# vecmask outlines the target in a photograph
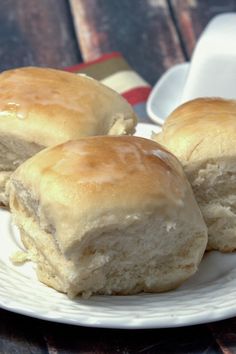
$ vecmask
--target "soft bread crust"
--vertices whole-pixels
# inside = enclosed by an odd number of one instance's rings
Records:
[[[63,71],[46,68],[26,67],[2,72],[0,76],[0,171],[8,172],[13,170],[23,161],[44,147],[52,146],[70,140],[86,136],[113,134],[120,135],[133,133],[136,122],[136,117],[134,111],[127,101],[114,91],[92,79],[83,75],[77,75]],[[4,191],[0,196],[0,203],[7,205],[7,196]]]
[[[164,291],[174,288],[195,272],[205,250],[207,239],[206,227],[187,180],[177,159],[158,144],[150,140],[134,137],[114,137],[105,136],[85,138],[70,142],[42,151],[21,165],[12,176],[10,184],[10,204],[14,219],[20,229],[23,242],[30,251],[38,254],[38,271],[39,279],[51,286],[70,295],[98,293],[107,294],[129,294],[144,291]]]
[[[236,224],[235,220],[236,206],[235,181],[236,183],[236,101],[217,98],[200,98],[186,103],[177,108],[166,120],[161,133],[157,134],[153,139],[162,144],[174,154],[181,162],[192,186],[199,205],[209,229],[209,238],[208,249],[214,249],[222,251],[232,251],[236,249]]]
[[[228,156],[235,156],[234,148],[236,140],[236,101],[232,100],[226,100],[218,98],[200,98],[188,102],[177,108],[166,120],[162,128],[162,132],[156,135],[155,140],[165,146],[176,155],[184,165],[188,165],[187,170],[194,163],[198,164],[203,160]]]
[[[28,141],[32,142],[45,146],[50,146],[81,137],[96,135],[116,134],[114,126],[118,120],[123,127],[117,135],[132,132],[136,123],[136,117],[132,108],[127,101],[114,91],[109,88],[90,78],[83,75],[76,75],[68,72],[46,68],[26,67],[7,71],[0,74],[0,134],[5,134],[10,133]]]

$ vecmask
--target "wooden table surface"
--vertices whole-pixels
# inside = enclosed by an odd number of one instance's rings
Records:
[[[236,10],[236,1],[231,0],[68,0],[1,0],[0,15],[0,70],[29,65],[47,66],[60,68],[96,58],[102,54],[113,51],[120,51],[135,70],[153,85],[163,72],[175,64],[189,60],[199,35],[210,19],[217,14]],[[97,329],[65,325],[38,320],[15,314],[4,310],[0,310],[0,353],[52,353],[206,353],[236,353],[236,318],[204,325],[172,329],[133,330]]]

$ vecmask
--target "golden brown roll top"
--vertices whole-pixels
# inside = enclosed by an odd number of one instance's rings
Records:
[[[133,293],[143,291],[161,291],[176,287],[185,279],[195,272],[205,249],[207,236],[204,222],[181,166],[177,159],[158,144],[150,140],[134,137],[124,137],[105,136],[101,137],[90,137],[68,142],[42,151],[21,165],[12,176],[10,186],[10,203],[14,218],[21,231],[23,241],[28,248],[41,255],[38,259],[39,279],[60,290],[71,294],[84,293]]]
[[[235,155],[236,137],[236,101],[232,100],[226,100],[218,98],[200,98],[188,102],[182,105],[172,112],[165,122],[162,131],[153,139],[162,144],[178,157],[188,170],[191,163],[200,163],[211,158],[216,158]]]
[[[47,218],[51,219],[57,230],[62,248],[73,246],[73,240],[69,237],[76,237],[76,241],[81,233],[82,236],[89,222],[95,222],[102,223],[104,217],[113,212],[118,212],[116,216],[121,224],[127,212],[135,217],[137,208],[140,212],[160,206],[168,205],[181,206],[189,188],[186,182],[181,166],[175,158],[159,145],[149,140],[135,137],[104,137],[91,137],[69,142],[43,151],[25,162],[13,175],[13,184],[21,181],[26,189],[31,191],[31,197],[35,200],[40,200],[40,209]],[[67,230],[68,225],[61,223],[61,219],[68,220],[73,220],[72,226],[78,228],[79,232],[75,235]]]
[[[184,169],[191,184],[207,225],[209,237],[208,249],[214,249],[222,251],[231,251],[236,250],[236,194],[235,190],[236,180],[236,101],[217,98],[200,98],[186,103],[179,107],[168,117],[161,132],[154,139],[163,145],[179,158],[184,167]]]
[[[84,136],[103,135],[109,134],[120,135],[133,133],[136,122],[136,117],[134,111],[127,101],[114,91],[88,77],[52,69],[28,67],[6,71],[0,74],[0,204],[8,206],[7,181],[12,171],[24,161],[45,147],[52,146],[73,139],[77,139]]]
[[[75,139],[84,136],[109,134],[110,133],[119,135],[132,132],[136,123],[136,118],[131,106],[119,94],[96,81],[83,75],[77,75],[63,71],[46,68],[27,67],[6,71],[0,74],[0,134],[7,133],[15,134],[19,138],[45,146],[51,146],[71,139]]]

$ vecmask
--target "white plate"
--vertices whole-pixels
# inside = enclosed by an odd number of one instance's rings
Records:
[[[10,215],[7,211],[0,210],[0,217],[1,221],[0,226],[1,243],[0,254],[0,307],[15,312],[41,319],[70,324],[96,327],[119,328],[152,328],[175,327],[203,323],[223,319],[236,315],[236,254],[221,254],[217,252],[212,252],[206,255],[200,266],[198,273],[177,290],[161,294],[142,294],[134,296],[95,296],[85,300],[79,298],[73,301],[61,294],[37,281],[32,263],[28,263],[21,266],[13,266],[9,259],[11,255],[22,247],[19,238],[19,234],[16,228],[12,226]],[[143,124],[138,126],[138,135],[149,137],[152,131],[157,131],[159,127]]]
[[[134,135],[137,136],[147,138],[151,138],[152,134],[155,133],[159,132],[162,129],[158,126],[153,124],[142,123],[138,123],[136,129],[136,131]]]

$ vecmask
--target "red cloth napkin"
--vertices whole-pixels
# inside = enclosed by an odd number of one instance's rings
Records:
[[[123,96],[133,107],[139,118],[139,122],[146,122],[151,123],[151,122],[146,113],[146,102],[151,90],[151,86],[139,75],[133,70],[121,55],[119,52],[113,52],[102,56],[95,60],[66,68],[65,70],[76,73],[83,73],[100,81],[104,84],[113,89]]]

